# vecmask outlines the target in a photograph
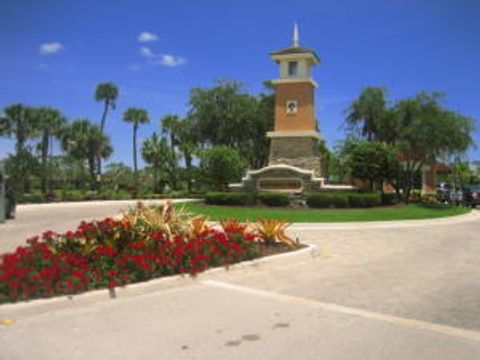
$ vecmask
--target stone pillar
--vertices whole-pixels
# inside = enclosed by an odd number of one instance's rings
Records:
[[[321,177],[320,155],[318,138],[312,137],[279,137],[271,137],[269,156],[269,165],[279,165],[283,164],[296,167],[301,169],[312,170],[317,178]]]

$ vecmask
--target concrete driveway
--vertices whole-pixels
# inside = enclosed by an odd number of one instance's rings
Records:
[[[480,359],[480,210],[466,216],[440,220],[353,224],[300,224],[292,226],[291,233],[298,234],[301,240],[316,247],[302,252],[230,269],[212,271],[193,279],[175,277],[119,289],[117,299],[110,299],[106,291],[90,293],[78,297],[0,306],[0,319],[10,319],[16,321],[11,325],[0,325],[0,359],[255,359]],[[83,217],[112,215],[96,212],[115,209],[90,206],[85,208],[54,210],[50,209],[42,216],[40,210],[22,220],[35,232],[53,215],[60,226],[74,220],[76,214]],[[1,242],[14,243],[16,232],[0,227]]]

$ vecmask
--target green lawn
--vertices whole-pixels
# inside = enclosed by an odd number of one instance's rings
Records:
[[[374,221],[403,220],[412,219],[428,219],[459,215],[468,213],[470,209],[462,207],[443,205],[426,206],[413,204],[406,206],[382,207],[367,209],[294,209],[272,208],[235,207],[221,206],[216,206],[206,205],[202,203],[184,203],[176,205],[194,214],[200,214],[208,216],[212,220],[216,220],[234,218],[244,221],[254,221],[259,218],[265,218],[280,219],[291,222],[341,222]]]

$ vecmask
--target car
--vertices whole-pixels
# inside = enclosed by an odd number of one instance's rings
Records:
[[[480,205],[480,185],[476,184],[466,184],[462,186],[462,204],[466,206],[477,207],[475,206]]]
[[[447,183],[439,183],[436,188],[436,193],[438,202],[446,203],[451,201],[451,193],[450,195],[451,190],[451,186]]]

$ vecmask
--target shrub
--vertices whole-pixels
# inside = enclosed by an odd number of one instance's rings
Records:
[[[438,203],[438,200],[436,195],[434,194],[425,194],[421,196],[421,203],[424,204],[434,204]]]
[[[102,200],[128,200],[132,197],[130,193],[126,191],[122,190],[115,191],[113,190],[104,190],[98,194],[98,198]]]
[[[348,207],[348,193],[313,193],[308,195],[307,196],[307,206],[315,208],[333,208],[331,207],[339,208],[343,208]]]
[[[145,193],[140,196],[143,199],[153,199],[157,200],[162,199],[170,199],[187,198],[202,199],[206,196],[203,194],[194,194],[182,191],[183,192],[175,192],[158,194],[154,193]]]
[[[274,207],[274,206],[279,207],[285,207],[290,205],[290,199],[288,195],[289,194],[274,192],[267,192],[265,193],[260,193],[258,196],[262,204]]]
[[[350,207],[354,207],[358,208],[363,207],[372,207],[381,205],[381,195],[376,193],[361,193],[357,194],[349,194],[348,196],[348,200]]]
[[[383,193],[381,196],[383,205],[394,205],[398,203],[398,197],[396,193]]]
[[[81,190],[62,190],[61,195],[62,200],[65,201],[80,201],[85,200],[85,193]]]
[[[204,179],[203,179],[211,188],[219,189],[223,189],[230,183],[240,179],[246,167],[246,164],[244,160],[237,150],[221,145],[204,150],[200,152],[200,169]]]
[[[18,203],[41,203],[45,202],[45,199],[43,195],[40,191],[35,191],[31,193],[26,193],[18,195]]]
[[[205,200],[207,204],[214,205],[238,205],[242,206],[254,204],[256,200],[254,195],[250,193],[240,192],[212,192],[205,195]]]
[[[421,202],[421,198],[422,198],[421,194],[421,190],[415,189],[410,191],[410,202],[413,203],[417,203]]]

